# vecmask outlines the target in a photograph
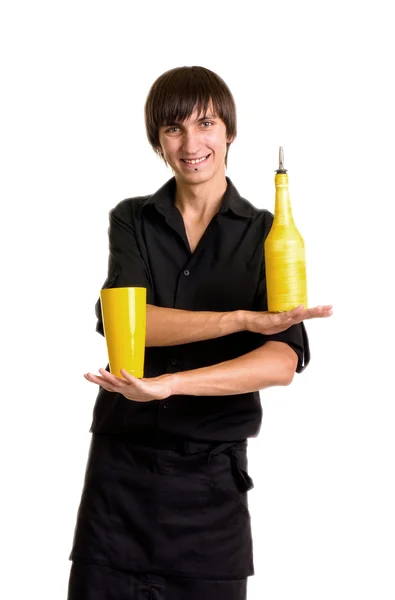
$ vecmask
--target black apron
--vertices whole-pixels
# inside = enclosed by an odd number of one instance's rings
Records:
[[[78,512],[70,560],[141,573],[221,580],[246,578],[254,573],[251,528],[246,492],[254,486],[247,472],[247,442],[212,444],[170,439],[158,440],[149,444],[124,436],[93,434],[89,454],[81,500]]]
[[[73,562],[70,571],[67,600],[247,600],[247,579],[225,580],[200,579],[185,577],[176,577],[137,573],[79,562]]]

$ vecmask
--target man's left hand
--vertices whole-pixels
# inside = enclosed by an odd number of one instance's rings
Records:
[[[174,374],[167,374],[151,378],[136,378],[121,368],[122,378],[115,376],[102,368],[98,370],[102,376],[97,376],[90,373],[84,374],[84,377],[91,382],[99,385],[107,391],[120,393],[130,400],[141,402],[147,402],[158,399],[163,399],[172,395],[171,382]]]

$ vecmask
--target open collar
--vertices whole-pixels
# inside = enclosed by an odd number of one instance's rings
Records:
[[[219,212],[222,214],[231,211],[238,216],[246,218],[251,218],[257,214],[257,209],[246,200],[242,198],[230,179],[226,176],[227,186]],[[173,209],[176,187],[176,182],[175,177],[173,177],[169,180],[143,203],[143,208],[150,205],[154,205],[162,214],[169,215]]]

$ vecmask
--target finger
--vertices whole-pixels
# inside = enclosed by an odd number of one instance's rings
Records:
[[[305,305],[301,304],[299,305],[288,311],[288,312],[293,314],[298,313],[300,313],[303,309],[304,311],[304,306]]]
[[[288,318],[291,319],[298,315],[299,315],[304,312],[304,308],[303,304],[297,306],[292,309],[283,312],[277,313],[284,318]]]
[[[293,309],[277,313],[274,313],[274,315],[277,319],[278,323],[282,325],[294,321],[302,320],[300,318],[304,311],[303,305],[299,305]]]
[[[130,374],[130,373],[123,369],[120,369],[120,371],[122,375],[127,381],[136,385],[140,384],[141,382],[142,381],[138,378]]]
[[[325,312],[333,312],[333,305],[329,304],[330,305],[323,305],[322,308]]]
[[[326,317],[331,316],[333,312],[333,308],[332,305],[320,305],[306,310],[306,314],[304,318],[308,319],[313,318],[322,317]]]
[[[99,371],[105,380],[116,387],[121,386],[124,382],[118,377],[110,373],[106,370],[100,367]]]
[[[105,381],[102,377],[98,377],[90,373],[86,373],[88,374],[84,374],[85,379],[86,379],[90,382],[94,383],[104,388],[105,390],[110,391],[115,391],[112,385]]]

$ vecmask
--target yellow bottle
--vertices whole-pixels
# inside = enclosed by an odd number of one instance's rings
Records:
[[[307,309],[307,287],[305,253],[304,241],[293,220],[288,187],[288,177],[287,172],[284,168],[283,147],[280,147],[279,160],[279,168],[276,172],[275,179],[276,192],[274,216],[272,226],[264,243],[264,250],[268,307],[269,312],[280,312],[292,309],[301,304]]]

